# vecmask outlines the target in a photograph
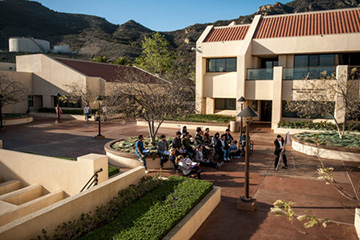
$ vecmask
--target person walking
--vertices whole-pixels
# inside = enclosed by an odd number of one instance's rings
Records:
[[[276,170],[279,160],[280,156],[282,153],[282,157],[284,165],[284,166],[281,168],[286,169],[288,168],[286,155],[284,147],[284,143],[285,143],[284,139],[281,135],[277,135],[277,137],[274,142],[275,148],[274,154],[275,156],[275,168]]]
[[[84,107],[85,121],[88,121],[89,117],[90,109],[88,105],[87,105]]]

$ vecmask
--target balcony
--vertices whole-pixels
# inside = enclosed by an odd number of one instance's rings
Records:
[[[273,78],[273,68],[264,68],[260,69],[247,69],[247,80],[272,80]]]
[[[288,68],[284,68],[283,71],[283,79],[286,80],[299,80],[307,78],[308,79],[320,79],[324,78],[335,79],[336,68],[333,66],[329,67],[306,67]]]

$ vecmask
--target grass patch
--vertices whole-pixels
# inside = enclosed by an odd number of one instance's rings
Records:
[[[108,176],[110,177],[118,173],[119,173],[120,169],[117,167],[109,165],[108,168]]]
[[[323,121],[321,122],[317,122],[315,123],[311,121],[283,121],[283,120],[278,123],[278,127],[284,128],[297,129],[321,130],[325,130],[336,131],[337,129],[335,124]],[[346,131],[360,132],[360,124],[358,123],[351,122],[347,124],[346,125]],[[342,124],[340,124],[340,128],[342,129]]]
[[[123,210],[119,214],[114,220],[105,226],[90,233],[80,239],[161,239],[198,203],[210,192],[213,186],[211,182],[177,176],[171,176],[151,192],[147,194],[140,199]]]
[[[337,132],[314,133],[313,133],[306,132],[293,135],[297,138],[305,142],[326,146],[344,147],[347,148],[360,148],[360,135],[351,134],[347,134],[343,136],[343,139],[340,139],[337,133]]]
[[[195,122],[214,123],[228,123],[233,120],[235,120],[235,117],[231,116],[224,115],[210,114],[188,114],[186,115],[176,115],[168,118],[165,120],[176,121],[180,121]]]

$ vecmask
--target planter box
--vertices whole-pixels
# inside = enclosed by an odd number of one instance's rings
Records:
[[[3,121],[2,121],[4,126],[16,125],[29,123],[34,121],[32,116],[28,116],[28,117],[17,118],[11,119],[3,119]]]
[[[190,239],[196,232],[221,201],[221,188],[216,186],[211,190],[202,200],[166,235],[162,240],[177,240]]]
[[[302,141],[294,137],[292,137],[292,148],[296,151],[312,156],[319,156],[320,158],[324,158],[338,160],[351,161],[360,162],[360,149],[347,148],[339,147],[323,146],[319,146]]]

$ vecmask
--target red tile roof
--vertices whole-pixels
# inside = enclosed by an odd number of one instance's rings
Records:
[[[230,41],[243,40],[245,37],[249,28],[249,26],[236,26],[238,27],[234,27],[216,28],[212,29],[204,41],[205,42],[213,42],[226,41]]]
[[[315,12],[311,13],[287,15],[285,16],[273,16],[263,17],[260,22],[254,36],[255,39],[268,38],[289,37],[302,36],[349,33],[356,33],[360,32],[360,9],[353,9],[337,11]]]
[[[92,62],[88,61],[78,60],[59,58],[54,59],[85,75],[91,77],[100,77],[109,82],[117,81],[115,80],[126,76],[130,72],[138,74],[145,74],[147,75],[146,79],[153,83],[158,81],[160,79],[153,75],[139,68],[135,67],[118,65],[102,63]]]

